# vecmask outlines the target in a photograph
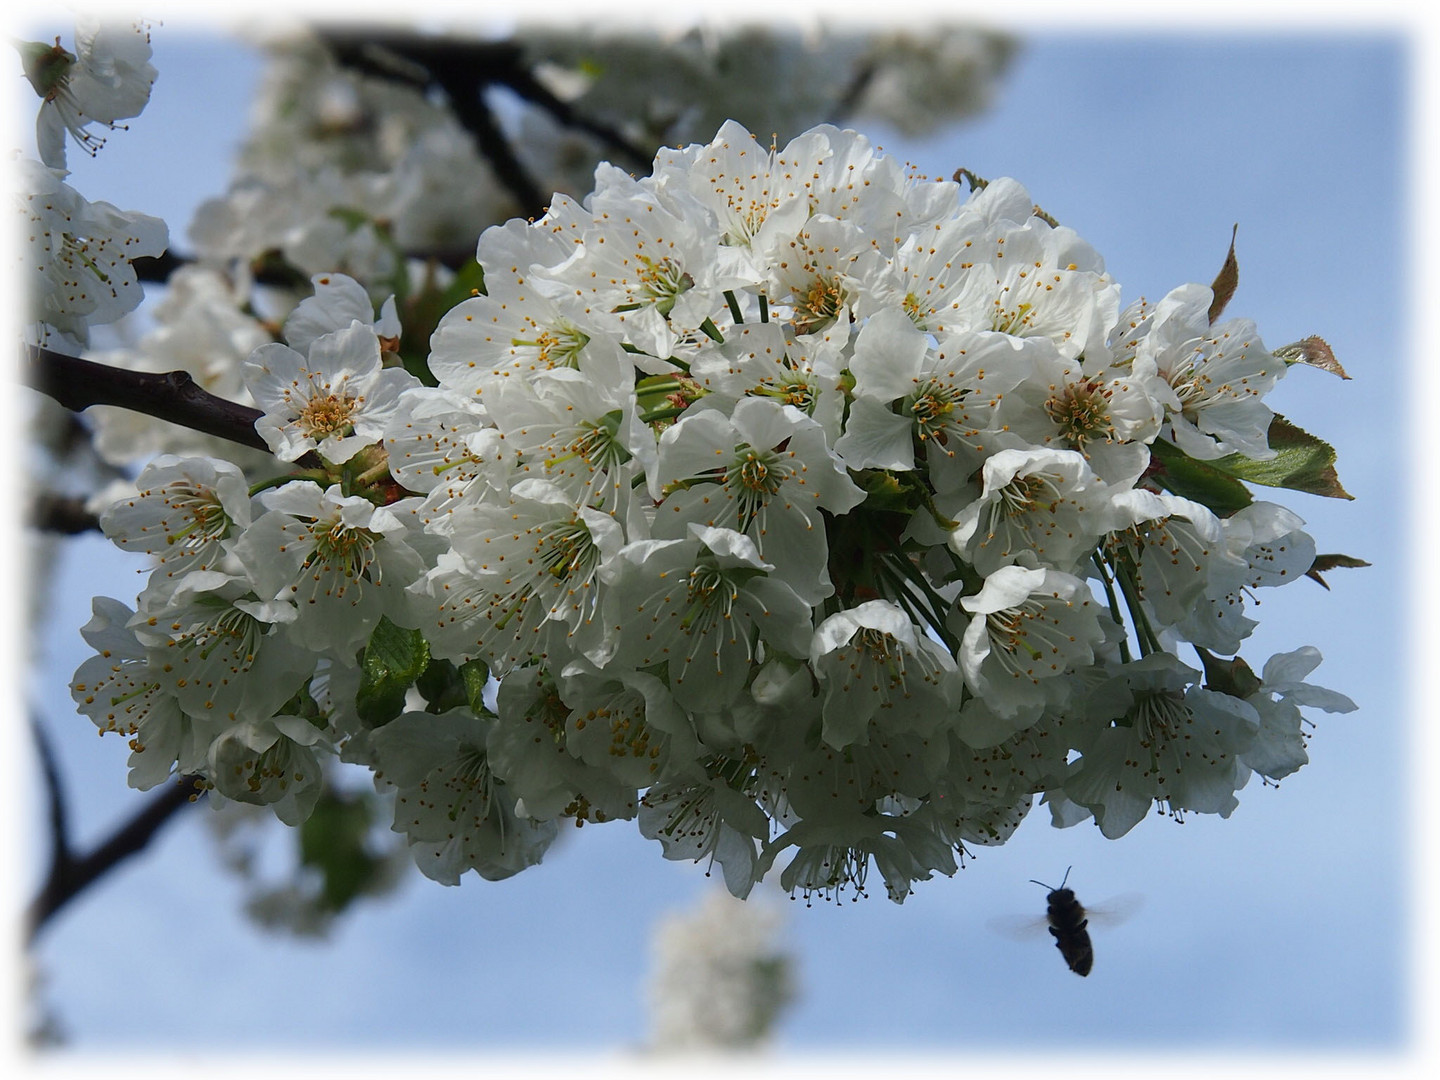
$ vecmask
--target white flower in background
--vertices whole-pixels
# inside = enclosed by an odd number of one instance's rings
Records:
[[[869,262],[862,270],[862,290],[856,314],[863,317],[894,306],[901,307],[920,330],[937,332],[945,329],[976,257],[975,245],[984,239],[985,221],[976,214],[963,210],[959,215],[909,235],[888,260]]]
[[[793,238],[789,238],[764,254],[770,269],[765,291],[777,304],[778,317],[786,319],[796,334],[813,334],[835,326],[847,326],[860,291],[859,278],[864,276],[869,265],[880,260],[865,233],[853,223],[824,215],[813,215]]]
[[[977,253],[966,275],[963,289],[944,318],[946,327],[994,331],[1018,337],[1048,338],[1065,358],[1102,354],[1107,333],[1114,324],[1119,310],[1119,286],[1108,277],[1099,254],[1070,228],[1053,226],[1027,213],[1024,221],[1000,220],[984,242],[976,242]]]
[[[638,181],[615,167],[601,165],[596,174],[597,189],[588,206],[592,221],[584,231],[583,242],[563,263],[543,269],[530,283],[543,294],[557,300],[561,297],[589,323],[621,338],[653,357],[669,358],[691,340],[704,340],[698,328],[725,308],[721,292],[748,284],[736,260],[724,259],[713,217],[702,213],[684,193],[671,193],[664,202],[650,180]]]
[[[752,134],[734,120],[726,120],[710,143],[674,149],[663,148],[656,154],[654,179],[662,193],[675,187],[688,192],[710,210],[719,223],[723,242],[744,249],[767,250],[781,238],[796,235],[811,214],[798,164],[801,159],[822,152],[822,135],[807,132],[781,151],[763,149]]]
[[[136,481],[137,493],[112,504],[99,518],[103,532],[123,550],[144,552],[156,556],[159,567],[149,582],[152,589],[162,580],[177,581],[191,570],[217,570],[230,544],[251,522],[250,499],[245,479],[238,467],[226,461],[213,459],[183,459],[163,455],[149,464]]]
[[[315,274],[311,280],[314,294],[300,302],[285,320],[283,332],[286,341],[294,351],[308,354],[314,342],[328,334],[347,329],[355,322],[370,325],[383,351],[395,352],[401,332],[401,324],[397,314],[394,297],[390,295],[384,303],[377,319],[368,292],[352,278],[338,274]]]
[[[793,895],[798,891],[809,904],[813,894],[838,903],[853,888],[856,900],[864,895],[871,865],[880,870],[888,899],[901,904],[908,897],[915,882],[931,879],[935,870],[949,876],[957,869],[951,845],[920,821],[898,814],[863,814],[852,812],[820,820],[800,821],[767,845],[762,857],[762,869],[766,869],[780,851],[792,846],[799,849],[780,876],[780,887]]]
[[[758,879],[759,845],[769,837],[770,822],[753,797],[719,779],[706,779],[689,782],[675,781],[655,785],[643,796],[637,821],[643,836],[660,841],[665,859],[720,863],[725,886],[731,895],[744,900]]]
[[[640,420],[633,382],[634,369],[621,350],[610,342],[594,342],[577,369],[562,368],[536,373],[528,382],[509,388],[499,400],[495,414],[498,437],[518,458],[510,482],[531,478],[546,480],[564,491],[575,503],[608,512],[634,529],[643,528],[637,499],[647,468],[653,468],[656,452],[655,434]]]
[[[793,407],[820,423],[831,445],[840,436],[845,397],[841,389],[843,357],[836,341],[823,334],[792,336],[778,323],[747,323],[732,328],[723,344],[703,350],[691,364],[690,376],[697,385],[711,393],[704,407],[715,408],[726,398],[731,408],[743,396],[758,396]]]
[[[166,249],[169,234],[164,221],[139,213],[122,211],[105,202],[90,203],[62,181],[62,173],[33,161],[17,161],[17,186],[14,197],[18,216],[20,279],[26,290],[25,320],[42,325],[32,338],[44,344],[53,328],[81,346],[89,343],[89,326],[112,322],[139,306],[144,294],[130,261],[140,256],[158,256]]]
[[[564,227],[554,229],[543,227],[551,220],[585,213],[569,200],[557,197],[547,217],[534,226],[517,219],[486,230],[479,239],[477,258],[486,269],[486,294],[466,299],[448,311],[439,322],[431,342],[430,369],[443,387],[483,402],[502,393],[508,381],[523,381],[535,372],[577,366],[592,338],[599,338],[605,333],[562,297],[551,298],[533,286],[531,268],[558,265],[573,255],[579,236],[571,238]]]
[[[277,249],[287,262],[307,275],[341,273],[364,282],[382,297],[393,291],[393,278],[406,267],[384,223],[388,209],[386,177],[370,174],[353,176],[338,168],[326,167],[310,172],[296,172],[272,179],[245,175],[233,181],[225,194],[201,203],[188,230],[192,244],[207,261],[224,263],[239,276],[247,275],[250,262]]]
[[[997,335],[941,334],[935,343],[900,310],[890,309],[872,316],[856,338],[850,368],[855,378],[855,398],[845,430],[835,449],[850,469],[875,468],[910,470],[916,468],[915,445],[923,446],[938,491],[962,482],[994,447],[994,411],[1001,398],[1029,375],[1034,350],[1046,348]]]
[[[1151,463],[1150,444],[1159,432],[1162,408],[1149,391],[1149,380],[1134,377],[1124,368],[1085,369],[1079,360],[1067,359],[1057,351],[1036,350],[1034,376],[1017,385],[998,407],[996,423],[1003,433],[1001,442],[1014,439],[1013,445],[1024,450],[1032,446],[1074,450],[1082,455],[1096,475],[1112,486],[1131,487]]]
[[[316,337],[305,354],[278,342],[259,347],[244,367],[246,383],[257,404],[266,414],[256,422],[256,429],[279,458],[292,462],[313,449],[333,464],[343,464],[385,435],[387,424],[397,407],[401,391],[420,384],[416,378],[399,368],[382,368],[380,343],[373,327],[354,320],[347,327]]]
[[[426,495],[422,502],[411,511],[422,525],[433,533],[449,532],[449,516],[458,506],[509,491],[511,475],[518,464],[518,453],[509,448],[484,408],[440,388],[413,387],[402,394],[388,424],[383,442],[389,474],[405,489]]]
[[[43,101],[37,119],[37,144],[41,160],[51,168],[63,170],[67,167],[65,138],[67,131],[84,151],[93,156],[106,140],[88,129],[92,123],[114,130],[119,120],[138,116],[147,104],[157,72],[149,62],[152,52],[148,23],[142,22],[105,24],[90,15],[79,14],[76,22],[74,55],[61,48],[58,37],[53,48],[34,41],[20,46],[27,77]]]
[[[1125,553],[1133,562],[1139,594],[1163,628],[1186,621],[1209,594],[1227,595],[1240,587],[1248,575],[1248,563],[1223,540],[1223,522],[1200,504],[1171,495],[1136,489],[1114,492],[1100,514],[1101,528],[1106,534],[1106,549]]]
[[[757,898],[743,903],[719,889],[709,889],[694,908],[664,916],[656,923],[652,939],[653,965],[648,987],[652,1028],[649,1044],[658,1051],[738,1050],[764,1043],[793,994],[789,959],[781,947],[783,921],[778,907]]]
[[[89,354],[96,361],[131,370],[154,372],[186,371],[202,389],[243,406],[254,404],[242,377],[243,364],[255,349],[274,340],[273,336],[255,316],[241,309],[249,303],[244,290],[215,269],[193,265],[181,267],[168,276],[164,293],[152,310],[155,326],[130,347]],[[144,462],[158,455],[226,457],[246,467],[274,467],[273,459],[265,451],[240,449],[235,443],[165,422],[136,411],[100,405],[86,411],[97,427],[95,446],[104,460],[120,465]]]
[[[579,660],[569,665],[560,685],[538,664],[512,670],[501,680],[497,693],[497,714],[486,744],[492,770],[503,779],[528,817],[545,821],[566,814],[581,822],[631,819],[637,814],[641,789],[678,773],[695,772],[694,759],[700,753],[690,722],[659,678],[639,672],[622,672],[613,679]]]

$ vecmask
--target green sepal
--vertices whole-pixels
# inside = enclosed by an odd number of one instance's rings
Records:
[[[1253,502],[1249,489],[1233,476],[1215,467],[1217,463],[1200,461],[1192,458],[1170,443],[1158,439],[1151,445],[1152,463],[1148,477],[1167,491],[1205,506],[1220,517],[1228,517]]]
[[[1200,657],[1205,671],[1205,688],[1243,700],[1260,691],[1262,681],[1239,655],[1227,661],[1217,658],[1206,650],[1197,646],[1196,650]]]
[[[330,721],[313,697],[308,685],[303,686],[277,711],[276,715],[293,716],[304,719],[313,726],[321,730],[327,730]]]
[[[20,56],[25,76],[39,96],[46,101],[65,82],[74,66],[77,58],[58,44],[58,37],[54,44],[32,41],[14,43]]]
[[[339,912],[365,891],[377,877],[382,861],[368,850],[365,843],[372,821],[372,797],[369,793],[341,794],[327,789],[322,792],[311,815],[299,826],[299,852],[301,863],[319,870],[322,880],[319,902],[321,907],[331,912]]]
[[[1273,459],[1256,461],[1239,454],[1230,455],[1210,463],[1213,467],[1238,478],[1266,486],[1284,488],[1333,498],[1354,499],[1342,488],[1335,470],[1336,452],[1331,445],[1292,424],[1278,413],[1273,417],[1268,433],[1268,445],[1277,453]]]
[[[866,494],[864,505],[867,511],[881,511],[912,512],[918,503],[910,486],[888,470],[866,469],[852,473],[852,479]]]
[[[428,645],[419,631],[400,628],[383,615],[361,657],[361,684],[356,696],[357,715],[367,727],[378,728],[398,716],[403,711],[407,690],[425,670],[430,660]]]

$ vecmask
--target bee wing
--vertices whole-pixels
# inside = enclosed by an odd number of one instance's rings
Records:
[[[1108,928],[1120,925],[1132,917],[1143,907],[1144,895],[1137,892],[1129,892],[1108,899],[1098,905],[1085,907],[1086,916],[1090,926]]]
[[[1016,915],[1001,915],[987,920],[987,927],[993,932],[1014,941],[1027,941],[1032,940],[1046,933],[1049,923],[1045,916],[1036,917]]]

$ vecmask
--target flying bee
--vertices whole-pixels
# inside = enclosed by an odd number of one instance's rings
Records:
[[[1047,917],[1049,924],[1049,932],[1071,971],[1083,977],[1088,975],[1092,969],[1094,956],[1086,911],[1076,898],[1074,891],[1065,887],[1071,867],[1067,869],[1061,887],[1053,887],[1034,879],[1030,881],[1049,890],[1047,898]]]
[[[1002,916],[989,920],[990,929],[1015,940],[1028,940],[1047,931],[1071,970],[1082,977],[1089,974],[1093,965],[1093,949],[1090,933],[1095,926],[1113,926],[1127,919],[1142,904],[1142,897],[1136,893],[1129,893],[1109,899],[1098,907],[1086,908],[1079,903],[1073,890],[1067,887],[1071,868],[1067,868],[1066,874],[1059,888],[1034,879],[1030,880],[1048,890],[1046,915],[1041,917]]]

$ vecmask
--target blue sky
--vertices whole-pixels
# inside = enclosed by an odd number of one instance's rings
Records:
[[[985,850],[955,878],[922,883],[902,907],[877,896],[853,905],[782,903],[801,996],[780,1029],[781,1050],[898,1049],[914,1052],[1400,1050],[1409,1034],[1411,820],[1407,751],[1418,716],[1407,691],[1407,540],[1418,524],[1404,496],[1414,479],[1405,390],[1412,374],[1409,311],[1417,301],[1407,185],[1413,57],[1398,33],[1123,32],[1109,28],[1029,35],[990,113],[920,142],[870,131],[887,150],[938,176],[963,165],[986,177],[1016,176],[1046,210],[1097,246],[1128,300],[1215,276],[1236,222],[1241,285],[1226,314],[1254,318],[1270,347],[1321,333],[1354,378],[1294,369],[1268,399],[1275,409],[1335,445],[1351,503],[1289,493],[1277,497],[1306,519],[1321,551],[1362,556],[1372,568],[1331,573],[1329,593],[1307,580],[1261,596],[1259,629],[1243,652],[1257,669],[1270,654],[1315,643],[1327,658],[1312,678],[1355,699],[1357,713],[1317,716],[1310,765],[1272,791],[1252,780],[1231,819],[1147,820],[1113,843],[1089,825],[1055,831],[1037,810],[1005,847]],[[241,916],[239,885],[223,871],[195,814],[57,919],[34,952],[46,996],[76,1048],[103,1051],[217,1050],[570,1051],[639,1045],[645,1033],[642,995],[652,921],[711,887],[698,868],[670,863],[625,823],[585,829],[517,879],[448,889],[414,876],[395,894],[357,910],[321,945],[262,933]],[[154,34],[159,79],[148,110],[70,181],[89,197],[166,217],[179,251],[193,206],[225,187],[258,65],[235,45],[192,38],[177,19]],[[65,685],[86,651],[77,634],[95,592],[133,599],[138,563],[89,538],[67,547],[32,690],[59,742],[81,844],[102,835],[137,803],[123,782],[124,747],[72,712]],[[1056,882],[1069,865],[1081,900],[1139,891],[1145,906],[1122,927],[1096,934],[1096,970],[1084,981],[1068,973],[1046,938],[1022,945],[989,931],[991,917],[1042,912],[1045,895],[1029,878]]]

